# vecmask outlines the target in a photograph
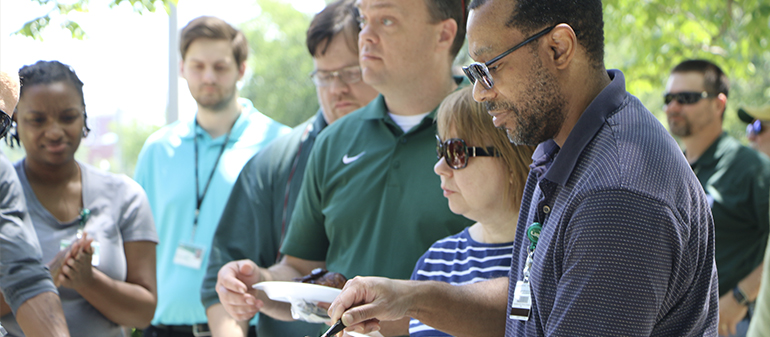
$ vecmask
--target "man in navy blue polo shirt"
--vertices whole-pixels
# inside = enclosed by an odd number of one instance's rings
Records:
[[[509,277],[457,287],[436,282],[396,281],[379,278],[358,278],[351,280],[329,309],[332,320],[342,319],[348,330],[368,331],[377,330],[380,321],[409,316],[452,335],[559,336],[692,336],[715,335],[717,322],[717,277],[714,262],[714,227],[705,195],[676,143],[652,114],[635,97],[626,92],[623,73],[604,69],[602,7],[600,0],[569,1],[565,0],[474,0],[468,22],[469,53],[476,62],[465,69],[474,84],[474,99],[486,103],[495,124],[506,129],[512,143],[537,144],[521,207]]]

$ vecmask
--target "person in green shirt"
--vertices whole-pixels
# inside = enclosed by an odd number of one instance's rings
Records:
[[[665,97],[666,113],[671,133],[680,138],[685,147],[685,155],[707,195],[714,221],[715,233],[715,257],[719,281],[719,318],[718,333],[723,336],[745,336],[751,317],[751,308],[759,292],[762,262],[770,228],[768,203],[770,192],[770,160],[755,150],[742,145],[722,130],[722,122],[728,96],[729,84],[727,77],[718,66],[706,60],[687,60],[674,67],[668,80]]]
[[[739,118],[749,124],[747,127],[747,137],[752,147],[770,156],[770,134],[766,130],[770,125],[770,105],[766,105],[758,108],[745,107],[739,110]],[[755,301],[755,308],[747,336],[752,337],[763,337],[770,336],[770,271],[766,269],[762,271],[762,279],[759,294]],[[770,249],[766,248],[764,262],[770,261]],[[770,240],[767,245],[770,247]]]
[[[445,97],[459,86],[462,80],[452,77],[451,66],[464,41],[467,12],[464,0],[359,0],[356,4],[360,13],[359,55],[364,81],[382,93],[373,102],[329,126],[317,139],[310,157],[296,207],[281,250],[284,257],[278,264],[258,266],[250,261],[236,261],[224,266],[219,273],[217,289],[220,300],[229,313],[238,320],[248,319],[258,311],[274,317],[288,317],[286,307],[267,300],[264,295],[251,290],[249,285],[262,281],[287,280],[310,273],[314,268],[323,267],[351,278],[358,275],[373,275],[404,279],[409,277],[416,261],[432,243],[441,238],[457,233],[472,222],[450,211],[440,189],[440,179],[431,171],[435,160],[435,109]],[[385,327],[384,335],[407,334],[405,320]]]
[[[316,115],[293,129],[291,133],[275,140],[251,158],[241,172],[233,188],[214,236],[208,267],[201,289],[201,299],[205,307],[213,336],[242,336],[249,321],[235,322],[220,303],[216,290],[217,274],[222,266],[231,261],[245,259],[264,265],[274,264],[280,258],[279,249],[297,199],[310,152],[320,132],[340,118],[370,102],[379,93],[361,80],[361,72],[357,55],[357,36],[359,29],[353,13],[353,0],[340,0],[330,4],[315,16],[308,29],[306,43],[316,68],[311,77],[316,86],[320,107]],[[303,336],[313,334],[320,329],[320,325],[301,322],[284,322],[260,313],[256,323],[256,334],[261,337]]]

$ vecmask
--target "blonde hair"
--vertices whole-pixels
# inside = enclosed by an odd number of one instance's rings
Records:
[[[458,90],[446,97],[438,108],[436,119],[439,137],[443,140],[447,140],[450,129],[454,128],[455,136],[464,140],[468,146],[476,146],[493,147],[499,151],[500,157],[509,173],[508,189],[503,197],[513,205],[517,210],[521,203],[522,196],[528,173],[534,146],[518,146],[510,143],[505,131],[495,127],[487,110],[484,105],[475,101],[472,96],[472,85]]]

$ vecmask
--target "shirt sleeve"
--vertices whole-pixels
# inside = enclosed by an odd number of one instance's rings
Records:
[[[553,249],[562,250],[563,258],[561,265],[556,264],[558,278],[555,299],[544,330],[546,336],[594,335],[599,336],[649,336],[657,321],[675,304],[669,299],[685,296],[702,296],[702,304],[708,307],[708,291],[692,292],[688,279],[693,277],[691,270],[713,264],[708,255],[705,234],[695,230],[707,231],[706,226],[688,225],[668,207],[657,201],[630,191],[612,190],[594,192],[579,203],[562,233],[558,233],[562,238]],[[697,321],[699,316],[704,314],[702,307],[692,308],[692,321]]]
[[[323,157],[324,153],[323,138],[319,137],[310,153],[302,184],[281,251],[282,254],[313,261],[325,261],[330,242],[325,229],[325,218],[323,214],[323,187],[320,181],[324,174],[323,163]]]
[[[19,181],[12,166],[4,156],[0,154],[0,287],[15,316],[18,307],[28,300],[44,292],[58,293],[52,282],[50,274],[47,268],[42,262],[42,256],[38,240],[27,211],[22,189]]]
[[[272,174],[277,173],[270,169],[271,158],[267,158],[262,151],[246,164],[236,180],[214,236],[208,265],[201,289],[201,300],[205,308],[220,302],[215,289],[219,269],[231,260],[250,259],[262,267],[269,267],[274,264],[278,252],[279,232],[276,236],[274,225],[274,202],[278,202],[273,197],[273,179]]]
[[[147,241],[158,242],[158,237],[152,213],[147,196],[141,186],[136,182],[121,175],[123,182],[123,204],[120,206],[121,212],[119,225],[124,242],[141,241]]]

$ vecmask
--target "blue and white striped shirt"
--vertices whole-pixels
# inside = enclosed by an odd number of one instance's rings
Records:
[[[454,285],[470,284],[495,278],[507,276],[510,269],[512,253],[512,242],[491,244],[478,242],[472,239],[467,227],[461,233],[442,239],[433,244],[427,252],[418,260],[411,278],[413,280],[427,280],[444,282]],[[451,336],[426,325],[415,319],[411,319],[409,328],[410,336],[415,337]]]

